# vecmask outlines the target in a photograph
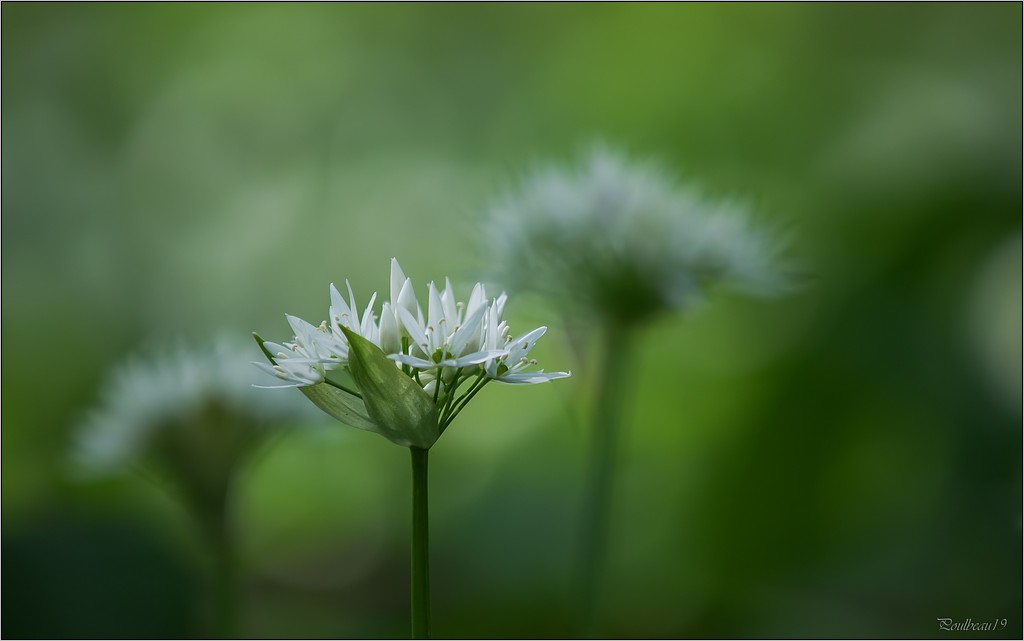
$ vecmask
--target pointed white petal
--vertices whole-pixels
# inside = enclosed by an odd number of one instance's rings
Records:
[[[402,285],[397,302],[397,306],[404,308],[411,314],[418,314],[420,318],[420,324],[422,324],[422,314],[419,310],[419,304],[414,291],[411,280],[407,278]]]
[[[450,279],[446,278],[446,286],[444,291],[441,296],[443,314],[446,321],[445,330],[446,334],[451,335],[459,324],[458,312],[453,288]]]
[[[269,341],[265,341],[262,346],[272,354],[275,359],[282,358],[289,358],[298,357],[298,354],[288,347],[281,344]],[[284,353],[283,357],[279,356]]]
[[[351,311],[349,306],[333,283],[330,284],[330,293],[331,305],[337,314],[346,313],[350,315]]]
[[[503,350],[490,350],[486,351],[481,351],[477,352],[453,359],[444,359],[438,364],[445,367],[464,367],[483,363],[490,360],[500,357],[507,353]]]
[[[346,278],[346,284],[349,296],[349,305],[351,312],[354,316],[358,315],[358,307],[356,304],[354,294],[350,282]]]
[[[444,317],[443,308],[440,296],[433,282],[429,284],[428,293],[428,303],[427,326],[432,327],[435,333],[440,332],[439,323]]]
[[[300,318],[286,314],[286,318],[295,335],[295,341],[299,348],[299,352],[311,356],[315,355],[315,345],[314,336],[316,329],[314,326]]]
[[[391,262],[390,283],[390,301],[393,305],[398,303],[403,286],[407,279],[396,258],[392,258]]]
[[[497,382],[509,384],[534,384],[543,383],[558,379],[570,377],[572,372],[552,372],[546,373],[541,370],[536,372],[527,372],[523,373],[507,374],[496,379]]]
[[[538,339],[546,332],[547,327],[542,326],[511,340],[508,346],[509,350],[507,362],[512,363],[516,363],[530,352]]]
[[[494,302],[492,308],[496,310],[497,318],[500,322],[501,318],[502,320],[504,308],[507,301],[507,296],[505,292],[502,292],[497,298]]]
[[[396,312],[389,302],[385,302],[382,307],[381,316],[379,326],[379,338],[380,346],[385,353],[389,354],[401,352],[401,332],[399,323],[396,316]]]
[[[467,318],[479,307],[486,305],[486,295],[484,286],[480,283],[476,283],[472,291],[468,301],[466,310]]]
[[[251,363],[264,372],[276,378],[281,378],[281,376],[277,370],[275,370],[270,364],[252,361]]]
[[[478,306],[474,312],[470,315],[454,334],[451,340],[449,348],[451,353],[457,357],[463,353],[467,346],[471,344],[471,339],[478,334],[486,308],[483,306]]]
[[[372,327],[374,322],[373,317],[373,307],[378,293],[374,292],[366,308],[362,317],[360,329],[360,334],[373,342],[377,342],[373,338],[373,331]]]
[[[404,354],[389,354],[388,358],[421,370],[425,370],[436,369],[439,365],[431,361]]]
[[[425,334],[422,324],[415,319],[405,307],[400,306],[395,309],[398,313],[398,317],[414,344],[425,354],[429,348],[429,341]]]
[[[485,349],[497,349],[499,345],[503,345],[504,341],[500,339],[497,314],[492,306],[487,309],[486,315],[487,317],[483,345]]]

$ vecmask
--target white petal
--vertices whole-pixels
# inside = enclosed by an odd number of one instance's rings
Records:
[[[477,308],[486,304],[486,295],[484,286],[480,283],[476,283],[469,298],[466,311],[467,319]]]
[[[542,383],[571,376],[571,372],[552,372],[546,373],[541,370],[536,372],[531,372],[508,374],[495,379],[498,382],[509,384],[535,384]]]
[[[407,279],[396,258],[392,258],[391,264],[390,283],[390,302],[394,305],[398,303],[403,286]]]
[[[465,367],[469,365],[476,365],[502,356],[507,353],[503,350],[490,350],[486,351],[480,351],[457,358],[453,359],[444,359],[438,364],[445,367]]]
[[[281,378],[278,371],[276,370],[270,365],[266,363],[257,362],[253,361],[251,363],[264,372],[276,378]]]
[[[299,355],[287,346],[273,342],[265,341],[262,346],[273,355],[272,356],[276,359],[280,358],[279,354],[284,354],[284,358],[288,358],[299,357]]]
[[[502,292],[494,302],[492,307],[496,312],[497,318],[499,322],[503,316],[504,307],[507,301],[507,296],[505,292]]]
[[[452,354],[458,357],[471,342],[471,339],[476,336],[481,325],[486,307],[482,306],[478,306],[472,314],[468,316],[462,326],[456,331],[451,340],[449,348]]]
[[[426,354],[426,350],[429,349],[429,341],[425,334],[422,324],[417,321],[405,307],[400,306],[395,309],[398,313],[398,317],[404,327],[417,347]]]
[[[459,324],[455,295],[450,279],[446,278],[446,287],[444,291],[441,295],[442,309],[446,321],[445,330],[446,334],[451,335]]]
[[[436,369],[439,365],[431,361],[405,354],[389,354],[388,358],[404,364],[409,365],[417,369],[424,370]]]
[[[382,306],[381,316],[379,326],[379,338],[380,346],[384,352],[389,354],[402,352],[401,341],[401,332],[395,309],[387,301]]]
[[[316,384],[323,380],[322,375],[307,364],[297,363],[290,359],[285,359],[280,362],[287,364],[272,367],[264,363],[252,362],[261,370],[279,379],[283,379],[292,382],[292,385],[285,385],[284,387],[293,387]],[[273,387],[282,387],[279,385]]]
[[[487,319],[485,330],[485,335],[483,343],[484,348],[493,350],[499,348],[497,347],[505,342],[500,339],[498,324],[497,314],[492,306],[486,311]]]
[[[547,327],[542,326],[515,339],[508,344],[509,350],[507,361],[514,364],[530,352],[538,339],[546,332]]]
[[[332,325],[336,325],[343,326],[350,329],[354,329],[356,320],[355,317],[357,313],[351,309],[332,282],[330,289],[331,300],[330,315],[330,320]]]
[[[375,337],[373,337],[374,332],[373,327],[374,322],[373,317],[373,305],[375,302],[377,296],[377,292],[374,292],[363,314],[360,329],[360,334],[372,342],[376,342]]]
[[[349,281],[346,278],[346,284],[349,296],[349,304],[351,312],[353,316],[358,315],[358,307],[355,301],[354,293]]]
[[[428,305],[427,324],[428,328],[433,328],[434,338],[434,343],[430,346],[435,348],[439,347],[443,344],[443,340],[439,340],[435,337],[443,331],[443,325],[439,324],[444,317],[443,307],[440,296],[434,284],[430,283],[428,291]]]
[[[300,349],[300,353],[304,352],[310,356],[314,356],[315,345],[314,336],[316,329],[314,326],[300,318],[286,314],[286,318],[295,335],[296,341]]]
[[[422,318],[422,314],[419,310],[419,304],[414,291],[411,280],[407,278],[403,284],[400,291],[397,302],[397,306],[405,309],[411,314],[416,314]]]
[[[315,382],[321,382],[324,377],[322,371],[316,368],[317,363],[292,359],[284,359],[275,367],[280,371],[284,371],[286,375],[296,380],[301,380]]]

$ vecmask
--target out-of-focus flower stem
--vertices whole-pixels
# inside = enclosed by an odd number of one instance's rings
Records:
[[[229,639],[239,638],[238,621],[238,566],[235,549],[226,523],[221,529],[219,540],[215,542],[215,615],[214,621],[216,638]]]
[[[578,599],[576,624],[578,637],[593,638],[598,632],[598,606],[602,591],[611,504],[614,484],[615,466],[625,398],[627,394],[628,369],[633,343],[633,330],[627,327],[604,326],[603,332],[601,364],[594,410],[591,448],[589,454],[582,506],[581,527],[575,573],[575,593]]]
[[[413,639],[430,639],[430,597],[429,552],[428,483],[428,450],[410,446],[412,466],[413,511],[411,561],[411,618]]]
[[[239,603],[239,592],[238,588],[239,574],[238,560],[229,521],[227,491],[215,505],[194,505],[192,509],[197,518],[210,559],[207,619],[206,627],[202,636],[218,639],[231,639],[239,637],[238,617]]]

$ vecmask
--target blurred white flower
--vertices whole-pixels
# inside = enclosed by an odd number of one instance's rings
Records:
[[[624,155],[599,147],[583,157],[575,169],[548,167],[532,172],[518,187],[495,202],[489,209],[486,252],[496,279],[512,289],[538,292],[579,317],[590,315],[608,323],[631,324],[669,310],[686,309],[702,297],[709,287],[720,284],[757,294],[772,294],[784,289],[788,282],[778,258],[783,245],[780,238],[752,224],[748,209],[738,200],[711,200],[690,187],[680,185],[658,164],[633,162]]]
[[[251,350],[242,343],[224,338],[207,348],[187,348],[183,346],[149,358],[134,357],[112,370],[102,389],[99,402],[75,431],[72,455],[85,472],[115,471],[150,456],[181,455],[185,452],[200,451],[214,442],[217,460],[229,466],[240,453],[274,427],[320,417],[296,397],[260,393],[252,388],[252,371],[248,366]],[[209,451],[200,460],[192,461],[197,468],[212,461],[214,453]]]

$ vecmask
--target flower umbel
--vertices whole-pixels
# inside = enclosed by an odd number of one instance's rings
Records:
[[[492,380],[509,384],[535,384],[569,376],[568,372],[527,371],[536,362],[527,356],[547,328],[542,326],[513,339],[503,315],[507,297],[504,293],[490,301],[482,284],[475,284],[466,302],[458,301],[449,279],[441,291],[431,282],[428,287],[425,313],[396,258],[391,260],[390,299],[382,304],[379,316],[374,313],[375,293],[360,315],[352,288],[346,281],[348,300],[331,284],[329,318],[316,326],[293,316],[286,316],[295,336],[290,342],[279,344],[256,338],[271,364],[253,363],[283,383],[267,387],[298,387],[317,405],[345,423],[380,433],[398,444],[428,448],[481,388]],[[380,416],[385,407],[366,395],[396,393],[405,385],[393,377],[397,373],[414,382],[422,395],[429,399],[436,414],[434,432],[423,434],[421,425],[415,429],[383,424],[394,420]],[[368,345],[393,362],[391,371],[384,371]],[[411,393],[404,393],[409,403],[419,403]],[[349,413],[335,406],[342,401]],[[371,384],[379,379],[386,382],[383,386]],[[390,403],[395,399],[382,399],[383,404]]]
[[[662,312],[690,308],[711,287],[721,284],[755,294],[768,295],[786,287],[787,278],[777,259],[783,244],[779,237],[752,224],[749,210],[741,201],[707,198],[692,186],[682,185],[657,164],[632,161],[624,155],[600,147],[582,157],[576,167],[569,169],[546,167],[530,173],[518,187],[493,203],[489,213],[487,250],[495,279],[516,291],[534,290],[557,305],[568,306],[577,318],[582,310],[597,321],[628,325],[652,318]]]
[[[75,432],[73,456],[82,471],[92,474],[116,473],[126,467],[156,458],[165,459],[173,455],[191,452],[180,468],[191,473],[208,464],[230,467],[237,455],[258,441],[270,430],[316,417],[307,406],[291,398],[269,397],[252,389],[250,371],[245,370],[245,345],[225,338],[199,349],[182,347],[147,358],[135,358],[121,364],[112,371],[103,389],[101,400]],[[203,473],[208,477],[213,475],[209,469]]]

